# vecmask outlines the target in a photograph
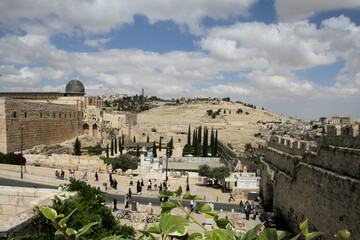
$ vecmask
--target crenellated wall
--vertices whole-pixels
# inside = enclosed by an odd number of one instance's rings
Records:
[[[302,155],[304,152],[309,151],[316,151],[317,147],[316,148],[316,143],[307,141],[301,141],[294,139],[290,138],[286,138],[278,136],[273,136],[269,139],[268,143],[268,147],[274,148],[292,155]]]
[[[301,151],[296,146],[294,152],[294,145],[297,141],[290,139],[285,139],[278,137],[274,137],[266,149],[263,157],[259,158],[257,166],[261,173],[262,180],[261,185],[261,193],[264,201],[264,205],[283,216],[294,233],[299,232],[299,226],[307,217],[309,220],[309,226],[312,231],[321,231],[326,233],[325,239],[333,239],[333,235],[338,231],[344,229],[348,229],[351,233],[352,239],[360,239],[360,233],[358,230],[360,211],[360,149],[356,149],[345,147],[323,145],[319,145],[318,151]],[[334,141],[339,143],[344,136],[340,134],[336,136],[330,136],[341,138]],[[333,133],[341,132],[341,127],[340,130],[333,131]],[[245,166],[249,161],[244,162]],[[348,134],[347,129],[344,133]],[[359,136],[350,136],[354,138]]]

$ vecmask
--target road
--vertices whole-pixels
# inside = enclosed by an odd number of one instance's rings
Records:
[[[39,183],[30,182],[26,181],[6,178],[0,177],[0,185],[7,186],[22,187],[35,188],[33,187],[44,188],[57,189],[58,187],[56,186]],[[131,201],[140,202],[138,203],[146,205],[150,203],[154,206],[160,206],[161,204],[158,198],[132,195]],[[231,211],[233,208],[236,212],[239,208],[240,207],[236,204],[224,203],[214,203],[214,210],[218,211],[223,208],[223,211]],[[117,198],[119,204],[123,204],[125,196],[123,195],[118,194],[106,193],[107,203],[108,204],[110,205],[113,201],[114,198]],[[187,200],[183,200],[183,206],[185,207],[189,207],[191,203]],[[203,201],[198,201],[196,202],[200,203]],[[175,203],[174,199],[172,201]]]

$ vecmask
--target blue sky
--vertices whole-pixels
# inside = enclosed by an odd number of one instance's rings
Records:
[[[0,5],[0,91],[64,91],[66,83],[76,75],[85,85],[87,95],[97,95],[117,93],[139,94],[144,87],[146,94],[165,98],[196,97],[200,96],[219,97],[229,97],[233,100],[254,104],[259,108],[264,107],[275,113],[305,119],[315,119],[322,116],[349,115],[360,118],[360,36],[360,0],[341,1],[335,0],[225,0],[199,0],[195,1],[155,0],[122,1],[58,0],[51,1],[3,0]]]

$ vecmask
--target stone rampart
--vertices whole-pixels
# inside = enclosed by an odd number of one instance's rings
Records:
[[[360,214],[360,150],[342,147],[321,145],[317,152],[308,151],[301,155],[296,154],[294,155],[289,154],[290,142],[276,142],[276,144],[270,144],[265,151],[264,158],[260,157],[258,164],[258,168],[261,172],[261,194],[263,197],[265,206],[271,208],[278,214],[283,216],[294,232],[298,232],[299,224],[309,217],[310,229],[324,232],[327,234],[324,239],[333,239],[332,237],[338,230],[347,229],[351,232],[353,239],[360,239],[360,234],[358,230],[358,222]],[[283,147],[277,147],[281,145],[289,146],[289,148]],[[276,145],[276,149],[271,147]],[[280,138],[274,138],[278,141]]]
[[[308,151],[316,151],[317,147],[316,148],[316,143],[312,142],[304,141],[300,141],[290,138],[286,138],[278,136],[272,136],[268,142],[268,146],[272,148],[277,149],[283,152],[285,152],[292,155],[301,155]]]
[[[49,103],[34,102],[19,100],[2,98],[0,102],[0,124],[0,139],[1,146],[0,151],[4,153],[20,151],[22,142],[23,149],[28,149],[38,145],[44,144],[49,145],[58,143],[75,137],[79,135],[81,116],[76,105],[64,105]]]
[[[342,126],[338,125],[331,125],[327,127],[327,135],[321,138],[319,142],[319,145],[329,145],[341,147],[355,148],[359,149],[360,147],[360,123],[355,125]]]

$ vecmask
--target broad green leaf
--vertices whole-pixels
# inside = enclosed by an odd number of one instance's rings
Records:
[[[255,238],[258,234],[259,230],[263,227],[263,224],[259,224],[257,225],[253,228],[245,232],[245,233],[241,238],[240,240],[251,240]]]
[[[204,239],[207,240],[224,240],[231,239],[235,240],[235,237],[225,230],[223,229],[215,229],[211,231],[205,231],[204,235]]]
[[[301,233],[298,234],[298,235],[293,238],[289,239],[292,240],[296,240],[300,237]]]
[[[63,233],[59,230],[58,229],[55,233],[54,240],[66,240],[66,239]]]
[[[177,207],[177,205],[172,202],[168,201],[167,201],[161,205],[161,210],[160,215],[166,213],[170,212],[173,209]]]
[[[74,209],[69,215],[59,221],[59,225],[62,227],[64,227],[64,226],[70,217],[77,209]]]
[[[278,237],[278,240],[281,240],[291,235],[290,234],[290,233],[286,231],[279,231],[278,229],[277,233]]]
[[[52,221],[54,221],[55,217],[56,219],[57,214],[56,210],[52,209],[48,207],[39,206],[40,211],[41,211],[44,216]]]
[[[325,233],[319,232],[311,232],[313,233],[309,233],[306,237],[306,240],[311,240],[323,235]]]
[[[218,214],[220,212],[214,211],[213,212],[211,208],[208,204],[204,203],[199,203],[201,204],[197,205],[198,206],[194,208],[194,211],[197,212],[201,212],[209,214],[213,216]]]
[[[143,234],[143,236],[139,239],[148,240],[157,240],[160,238],[156,237],[155,237],[150,233],[146,231],[139,230],[139,232]]]
[[[158,198],[162,198],[174,196],[174,192],[170,191],[163,191],[158,197]]]
[[[55,233],[55,235],[60,235],[64,236],[64,234],[59,230],[58,229]]]
[[[194,233],[192,234],[191,234],[187,240],[202,240],[203,239],[203,235],[199,233]]]
[[[308,229],[308,219],[307,219],[301,224],[300,225],[300,229],[301,229],[303,234],[306,236],[309,234]]]
[[[148,234],[149,233],[161,234],[160,224],[158,221],[157,223],[153,223],[152,227],[151,227],[148,229],[147,230]]]
[[[101,222],[94,222],[87,224],[87,225],[80,229],[76,235],[76,239],[77,238],[88,231],[91,227],[100,223]]]
[[[187,229],[190,224],[190,222],[186,219],[178,216],[170,215],[162,215],[160,219],[160,228],[163,234],[167,236],[182,236],[186,234]]]
[[[217,220],[216,223],[217,226],[222,229],[226,229],[226,227],[229,223],[231,226],[231,224],[228,219],[224,218]]]
[[[257,236],[256,240],[278,240],[278,236],[276,230],[272,228],[265,228],[263,232],[258,236]]]
[[[201,198],[199,196],[195,195],[191,195],[190,193],[186,193],[185,195],[184,193],[183,199],[192,200],[201,200]]]
[[[333,237],[335,237],[341,240],[348,240],[350,237],[350,232],[346,230],[341,230]]]
[[[68,236],[75,235],[77,234],[77,231],[71,228],[67,228],[65,232]]]

